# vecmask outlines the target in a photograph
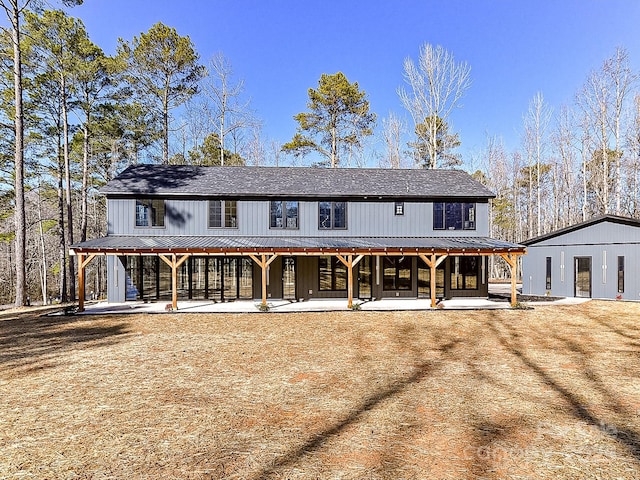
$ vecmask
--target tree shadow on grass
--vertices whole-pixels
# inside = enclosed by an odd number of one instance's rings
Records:
[[[328,441],[337,436],[348,427],[360,421],[367,413],[386,400],[399,394],[411,385],[426,377],[432,370],[431,362],[425,362],[416,366],[412,374],[408,377],[392,384],[386,388],[378,391],[365,398],[342,419],[326,429],[313,435],[301,445],[293,449],[276,460],[253,477],[257,480],[266,478],[277,473],[280,469],[293,464],[301,458],[322,448]]]
[[[278,458],[251,478],[257,479],[264,479],[278,474],[280,470],[295,464],[303,457],[311,454],[323,448],[327,442],[338,436],[349,427],[362,421],[366,415],[386,401],[402,394],[409,388],[423,380],[437,370],[444,359],[453,355],[453,351],[461,343],[460,339],[445,335],[438,336],[433,350],[439,353],[439,359],[425,360],[422,356],[424,352],[413,340],[415,329],[411,327],[404,327],[392,341],[398,344],[399,348],[409,354],[414,361],[411,373],[407,376],[390,382],[382,388],[378,389],[365,398],[340,420],[322,431],[312,435],[303,443]]]
[[[0,373],[19,375],[55,366],[60,357],[71,350],[100,347],[114,344],[129,332],[129,324],[121,321],[116,322],[103,319],[99,320],[64,315],[42,316],[32,313],[19,313],[0,321]]]
[[[624,447],[633,456],[636,461],[640,462],[640,434],[629,428],[609,422],[595,414],[575,393],[555,380],[552,375],[534,361],[527,353],[527,348],[521,343],[520,336],[511,325],[500,323],[506,330],[506,334],[498,327],[495,320],[488,320],[487,325],[505,350],[516,357],[547,386],[560,395],[570,408],[570,413],[577,419],[599,430],[600,432]],[[593,387],[606,397],[612,410],[619,412],[622,408],[619,402],[611,400],[615,397],[603,383],[594,378],[588,368],[583,374]],[[577,347],[575,342],[567,342],[564,338],[568,351],[584,356],[580,366],[585,367],[587,363],[584,357],[588,353],[583,349]]]

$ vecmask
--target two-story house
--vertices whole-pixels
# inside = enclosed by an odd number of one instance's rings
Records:
[[[171,300],[176,307],[178,299],[208,299],[221,302],[239,299],[287,299],[346,298],[350,307],[353,298],[372,299],[391,297],[431,298],[432,307],[438,298],[488,296],[487,256],[501,255],[515,271],[517,256],[526,252],[523,246],[490,238],[488,220],[489,199],[495,195],[465,172],[450,170],[336,169],[292,167],[219,167],[136,165],[128,168],[102,189],[107,201],[107,236],[72,246],[79,259],[80,309],[84,298],[84,268],[95,255],[107,255],[108,301],[144,300],[148,301]],[[515,303],[515,275],[512,275],[512,299]]]

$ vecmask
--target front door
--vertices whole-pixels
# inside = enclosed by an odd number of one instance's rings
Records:
[[[575,284],[574,289],[574,297],[581,297],[590,298],[592,293],[591,290],[591,257],[574,257],[574,274],[575,272],[574,281]]]
[[[283,262],[282,266],[283,270],[282,275],[282,283],[283,299],[291,300],[295,300],[297,298],[296,293],[296,262],[294,257],[283,257],[282,262]]]

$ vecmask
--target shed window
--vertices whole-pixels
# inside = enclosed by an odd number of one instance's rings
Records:
[[[400,216],[404,215],[404,202],[395,202],[395,207],[394,211],[396,216]]]
[[[618,293],[624,293],[624,261],[625,257],[623,256],[618,256],[617,280],[618,286]]]
[[[164,200],[158,199],[136,199],[136,214],[135,223],[136,227],[163,227],[164,225],[165,207]]]
[[[551,289],[551,283],[552,285],[551,275],[552,257],[546,257],[546,284],[545,289],[548,291],[552,290]]]

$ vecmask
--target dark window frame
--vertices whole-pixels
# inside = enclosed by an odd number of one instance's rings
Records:
[[[477,256],[453,256],[451,259],[451,269],[449,281],[449,286],[451,290],[462,291],[460,290],[474,291],[480,289],[480,271],[482,267],[481,262],[481,257]],[[462,286],[459,286],[457,281],[455,287],[454,284],[453,279],[456,274],[455,267],[456,263],[456,259],[458,259],[458,264],[459,270],[458,274],[462,280]],[[475,287],[467,286],[467,279],[470,277],[475,278]],[[475,269],[471,268],[470,265],[472,260],[475,261]]]
[[[135,203],[135,228],[165,228],[166,203],[165,205],[165,199],[142,198],[136,198]],[[141,223],[143,218],[146,223]],[[140,214],[144,211],[143,215]]]
[[[476,222],[477,202],[433,202],[433,230],[476,230]]]
[[[551,291],[552,285],[552,257],[548,256],[547,258],[546,256],[546,267],[545,284],[545,288],[547,291]]]
[[[300,227],[300,205],[298,200],[272,200],[269,204],[269,229],[288,230],[298,230]],[[274,216],[274,206],[276,206],[279,205],[280,216]],[[295,210],[295,217],[289,217],[289,212]],[[295,226],[290,225],[290,220],[295,219]],[[281,225],[278,225],[277,219],[281,219]]]
[[[323,292],[340,291],[347,291],[348,276],[347,267],[335,256],[320,256],[318,259],[318,290]],[[321,261],[328,261],[328,267],[330,278],[330,288],[323,288]],[[344,283],[345,287],[343,288],[337,288],[338,280],[341,280],[340,283]],[[338,278],[344,275],[344,279]]]
[[[346,230],[348,227],[348,223],[347,219],[348,215],[348,203],[345,201],[318,201],[318,230]],[[337,214],[339,205],[341,205],[345,208],[342,215]],[[343,225],[339,225],[338,221],[341,217],[343,220]],[[322,213],[328,211],[328,213]]]
[[[382,275],[383,291],[409,291],[413,289],[413,264],[412,257],[408,256],[396,257],[398,256],[383,256]],[[402,270],[408,270],[409,274],[408,283],[403,283],[401,273]],[[392,285],[389,287],[389,280],[391,277],[385,274],[388,268],[394,269],[394,274],[392,278]],[[403,263],[408,261],[408,266]]]
[[[238,217],[237,200],[209,200],[208,211],[208,228],[213,229],[231,229],[229,228],[238,229]],[[212,222],[214,215],[212,215],[212,209],[216,204],[220,205],[216,212],[217,222]],[[220,223],[218,225],[212,223]]]
[[[394,215],[397,216],[403,216],[404,214],[404,202],[402,201],[396,201],[394,205]]]
[[[625,256],[618,256],[617,267],[617,287],[618,293],[624,293],[624,283],[625,267],[624,263],[625,263]]]

